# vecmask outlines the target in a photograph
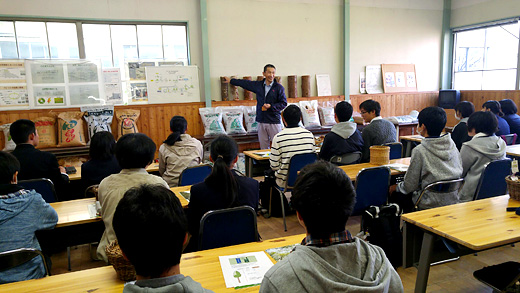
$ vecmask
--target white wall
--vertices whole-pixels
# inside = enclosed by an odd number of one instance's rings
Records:
[[[452,0],[451,27],[458,27],[503,19],[513,17],[520,16],[520,0]]]

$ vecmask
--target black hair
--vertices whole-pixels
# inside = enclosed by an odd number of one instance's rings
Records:
[[[180,263],[184,240],[188,229],[188,223],[181,204],[179,200],[172,191],[161,185],[149,185],[145,184],[128,190],[118,204],[113,217],[113,226],[120,248],[135,268],[137,275],[154,278],[158,277],[172,267]]]
[[[365,111],[371,113],[369,112],[375,111],[375,115],[378,116],[380,116],[381,107],[379,103],[379,102],[370,99],[364,101],[360,104],[359,108],[365,110]]]
[[[164,141],[163,142],[170,146],[174,145],[175,142],[180,141],[181,141],[181,134],[184,134],[187,128],[187,120],[182,116],[175,116],[171,118],[170,123],[170,129],[172,133],[168,136],[168,138]]]
[[[439,136],[444,129],[446,124],[447,118],[446,112],[442,108],[438,107],[427,107],[420,111],[418,118],[418,122],[419,126],[423,125],[425,126],[429,136]]]
[[[342,102],[337,103],[335,107],[335,112],[339,122],[345,122],[350,120],[352,116],[353,110],[353,108],[351,104],[345,101],[340,101]]]
[[[33,121],[26,119],[19,119],[11,124],[10,129],[10,134],[13,141],[17,144],[25,143],[29,140],[29,136],[36,133],[36,129],[35,124]]]
[[[326,237],[333,233],[344,231],[346,223],[354,208],[356,194],[354,188],[350,179],[343,170],[328,162],[324,161],[319,161],[302,168],[296,180],[291,199],[291,204],[298,212],[303,220],[308,233],[312,236],[321,238]]]
[[[210,151],[210,155],[214,163],[211,174],[205,179],[205,183],[212,189],[220,191],[224,197],[225,205],[228,207],[233,207],[236,201],[238,193],[238,184],[236,179],[230,168],[231,165],[238,155],[238,147],[235,141],[231,138],[222,134],[216,138],[211,142]]]
[[[285,121],[287,125],[287,127],[297,127],[299,122],[301,121],[301,112],[300,108],[296,105],[289,105],[283,110],[282,114]]]
[[[513,100],[509,99],[504,99],[499,102],[501,106],[502,112],[506,115],[516,114],[518,109],[517,108],[517,107]]]
[[[0,151],[0,184],[10,184],[13,178],[14,174],[18,171],[20,171],[20,164],[17,158],[13,155],[9,153],[2,151]]]
[[[271,64],[266,64],[264,67],[263,72],[266,72],[267,70],[267,68],[272,68],[276,70],[275,66]]]
[[[475,112],[475,109],[474,104],[468,101],[461,101],[455,105],[454,110],[460,112],[462,116],[462,117],[459,118],[465,118],[470,116],[471,114]]]
[[[152,163],[155,155],[156,145],[151,138],[141,133],[132,133],[124,135],[116,142],[115,153],[120,166],[122,169],[141,168],[145,168],[148,164]]]
[[[467,124],[468,131],[474,130],[476,134],[477,133],[484,133],[487,135],[492,135],[498,131],[498,121],[495,114],[488,111],[478,111],[469,116]]]
[[[116,144],[114,136],[110,132],[106,131],[101,131],[95,133],[92,137],[90,142],[89,153],[91,159],[101,160],[105,161],[111,159],[114,154]]]
[[[499,102],[494,100],[489,100],[483,104],[482,107],[483,108],[489,109],[492,112],[500,117],[503,117],[504,115],[504,114],[501,109],[501,106]]]

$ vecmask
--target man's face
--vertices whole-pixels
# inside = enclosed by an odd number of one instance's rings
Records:
[[[372,119],[376,117],[375,112],[376,111],[367,112],[365,109],[361,108],[360,109],[360,113],[362,117],[366,123],[370,123]]]
[[[263,76],[265,77],[267,82],[269,83],[273,82],[273,81],[275,77],[276,69],[271,67],[267,67],[266,71],[263,72]]]

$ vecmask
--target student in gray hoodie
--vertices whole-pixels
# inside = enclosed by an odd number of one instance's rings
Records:
[[[409,167],[405,175],[404,180],[397,185],[396,191],[406,196],[400,197],[407,200],[409,204],[401,202],[403,210],[407,212],[411,211],[411,205],[416,202],[422,189],[431,183],[442,180],[455,179],[460,178],[462,174],[462,165],[460,155],[449,133],[440,135],[445,126],[447,119],[446,113],[442,108],[436,107],[427,107],[420,112],[418,118],[418,133],[424,137],[420,145],[413,149]],[[432,192],[427,192],[422,198],[418,207],[420,210],[443,206],[458,203],[459,199],[457,193],[438,195]]]
[[[349,121],[352,117],[353,109],[352,105],[346,101],[342,101],[335,105],[335,116],[338,122],[337,124],[332,127],[331,132],[326,135],[319,155],[321,159],[328,161],[334,156],[341,155],[358,151],[362,151],[364,144],[361,134],[357,128],[357,124]]]
[[[479,180],[486,164],[494,160],[504,159],[506,156],[506,144],[504,140],[495,135],[498,125],[496,116],[490,112],[483,112],[479,111],[472,114],[468,120],[468,134],[474,138],[463,144],[460,152],[462,160],[464,184],[460,191],[460,201],[464,202],[473,200]]]
[[[380,247],[372,245],[356,237],[352,237],[345,227],[347,221],[354,207],[356,194],[351,182],[347,175],[333,164],[323,161],[305,166],[298,175],[292,194],[291,203],[296,210],[298,219],[302,226],[306,229],[307,235],[299,245],[286,257],[273,266],[265,275],[261,283],[260,292],[403,292],[403,287],[399,276]]]

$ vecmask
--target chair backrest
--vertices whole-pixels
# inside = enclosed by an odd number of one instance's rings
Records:
[[[507,194],[507,184],[505,180],[506,176],[510,175],[511,171],[511,159],[502,159],[489,162],[482,173],[477,186],[474,198],[474,200],[482,199]]]
[[[46,275],[49,275],[49,270],[44,256],[41,251],[36,249],[30,248],[19,248],[21,249],[9,250],[11,251],[0,252],[0,272],[13,268],[26,263],[38,256],[41,257],[45,267]]]
[[[360,162],[362,154],[361,152],[357,151],[358,152],[346,153],[347,154],[333,156],[330,160],[330,162],[334,164],[339,166],[352,164],[356,164]]]
[[[372,205],[377,206],[383,205],[387,203],[391,172],[389,168],[385,166],[378,166],[380,167],[366,168],[362,169],[358,174],[356,178],[356,203],[352,215],[359,215],[367,208]]]
[[[506,142],[506,145],[514,145],[516,142],[517,138],[517,134],[515,133],[512,134],[504,135],[499,136]]]
[[[184,169],[179,178],[179,186],[183,186],[192,185],[198,183],[203,182],[206,177],[212,172],[212,168],[211,166],[206,164],[205,164],[194,166]]]
[[[20,180],[17,184],[28,190],[34,189],[37,193],[41,194],[42,198],[48,203],[52,203],[58,201],[53,182],[46,178],[39,178],[41,179]]]
[[[306,153],[298,154],[293,155],[290,159],[288,173],[286,181],[286,189],[291,189],[294,185],[299,171],[305,166],[312,163],[316,162],[318,158],[315,152],[310,153]]]
[[[385,146],[389,146],[390,148],[389,160],[402,158],[403,148],[403,146],[401,142],[394,142],[392,143],[387,143],[383,145]]]
[[[203,215],[200,222],[199,237],[199,250],[209,249],[257,241],[259,240],[257,226],[257,216],[255,210],[249,206],[241,206],[227,209],[209,211]]]
[[[438,194],[441,193],[452,193],[457,191],[460,189],[464,182],[464,178],[457,178],[457,179],[437,181],[429,184],[424,188],[422,190],[418,198],[414,204],[414,209],[417,210],[420,202],[426,192],[434,192]]]

